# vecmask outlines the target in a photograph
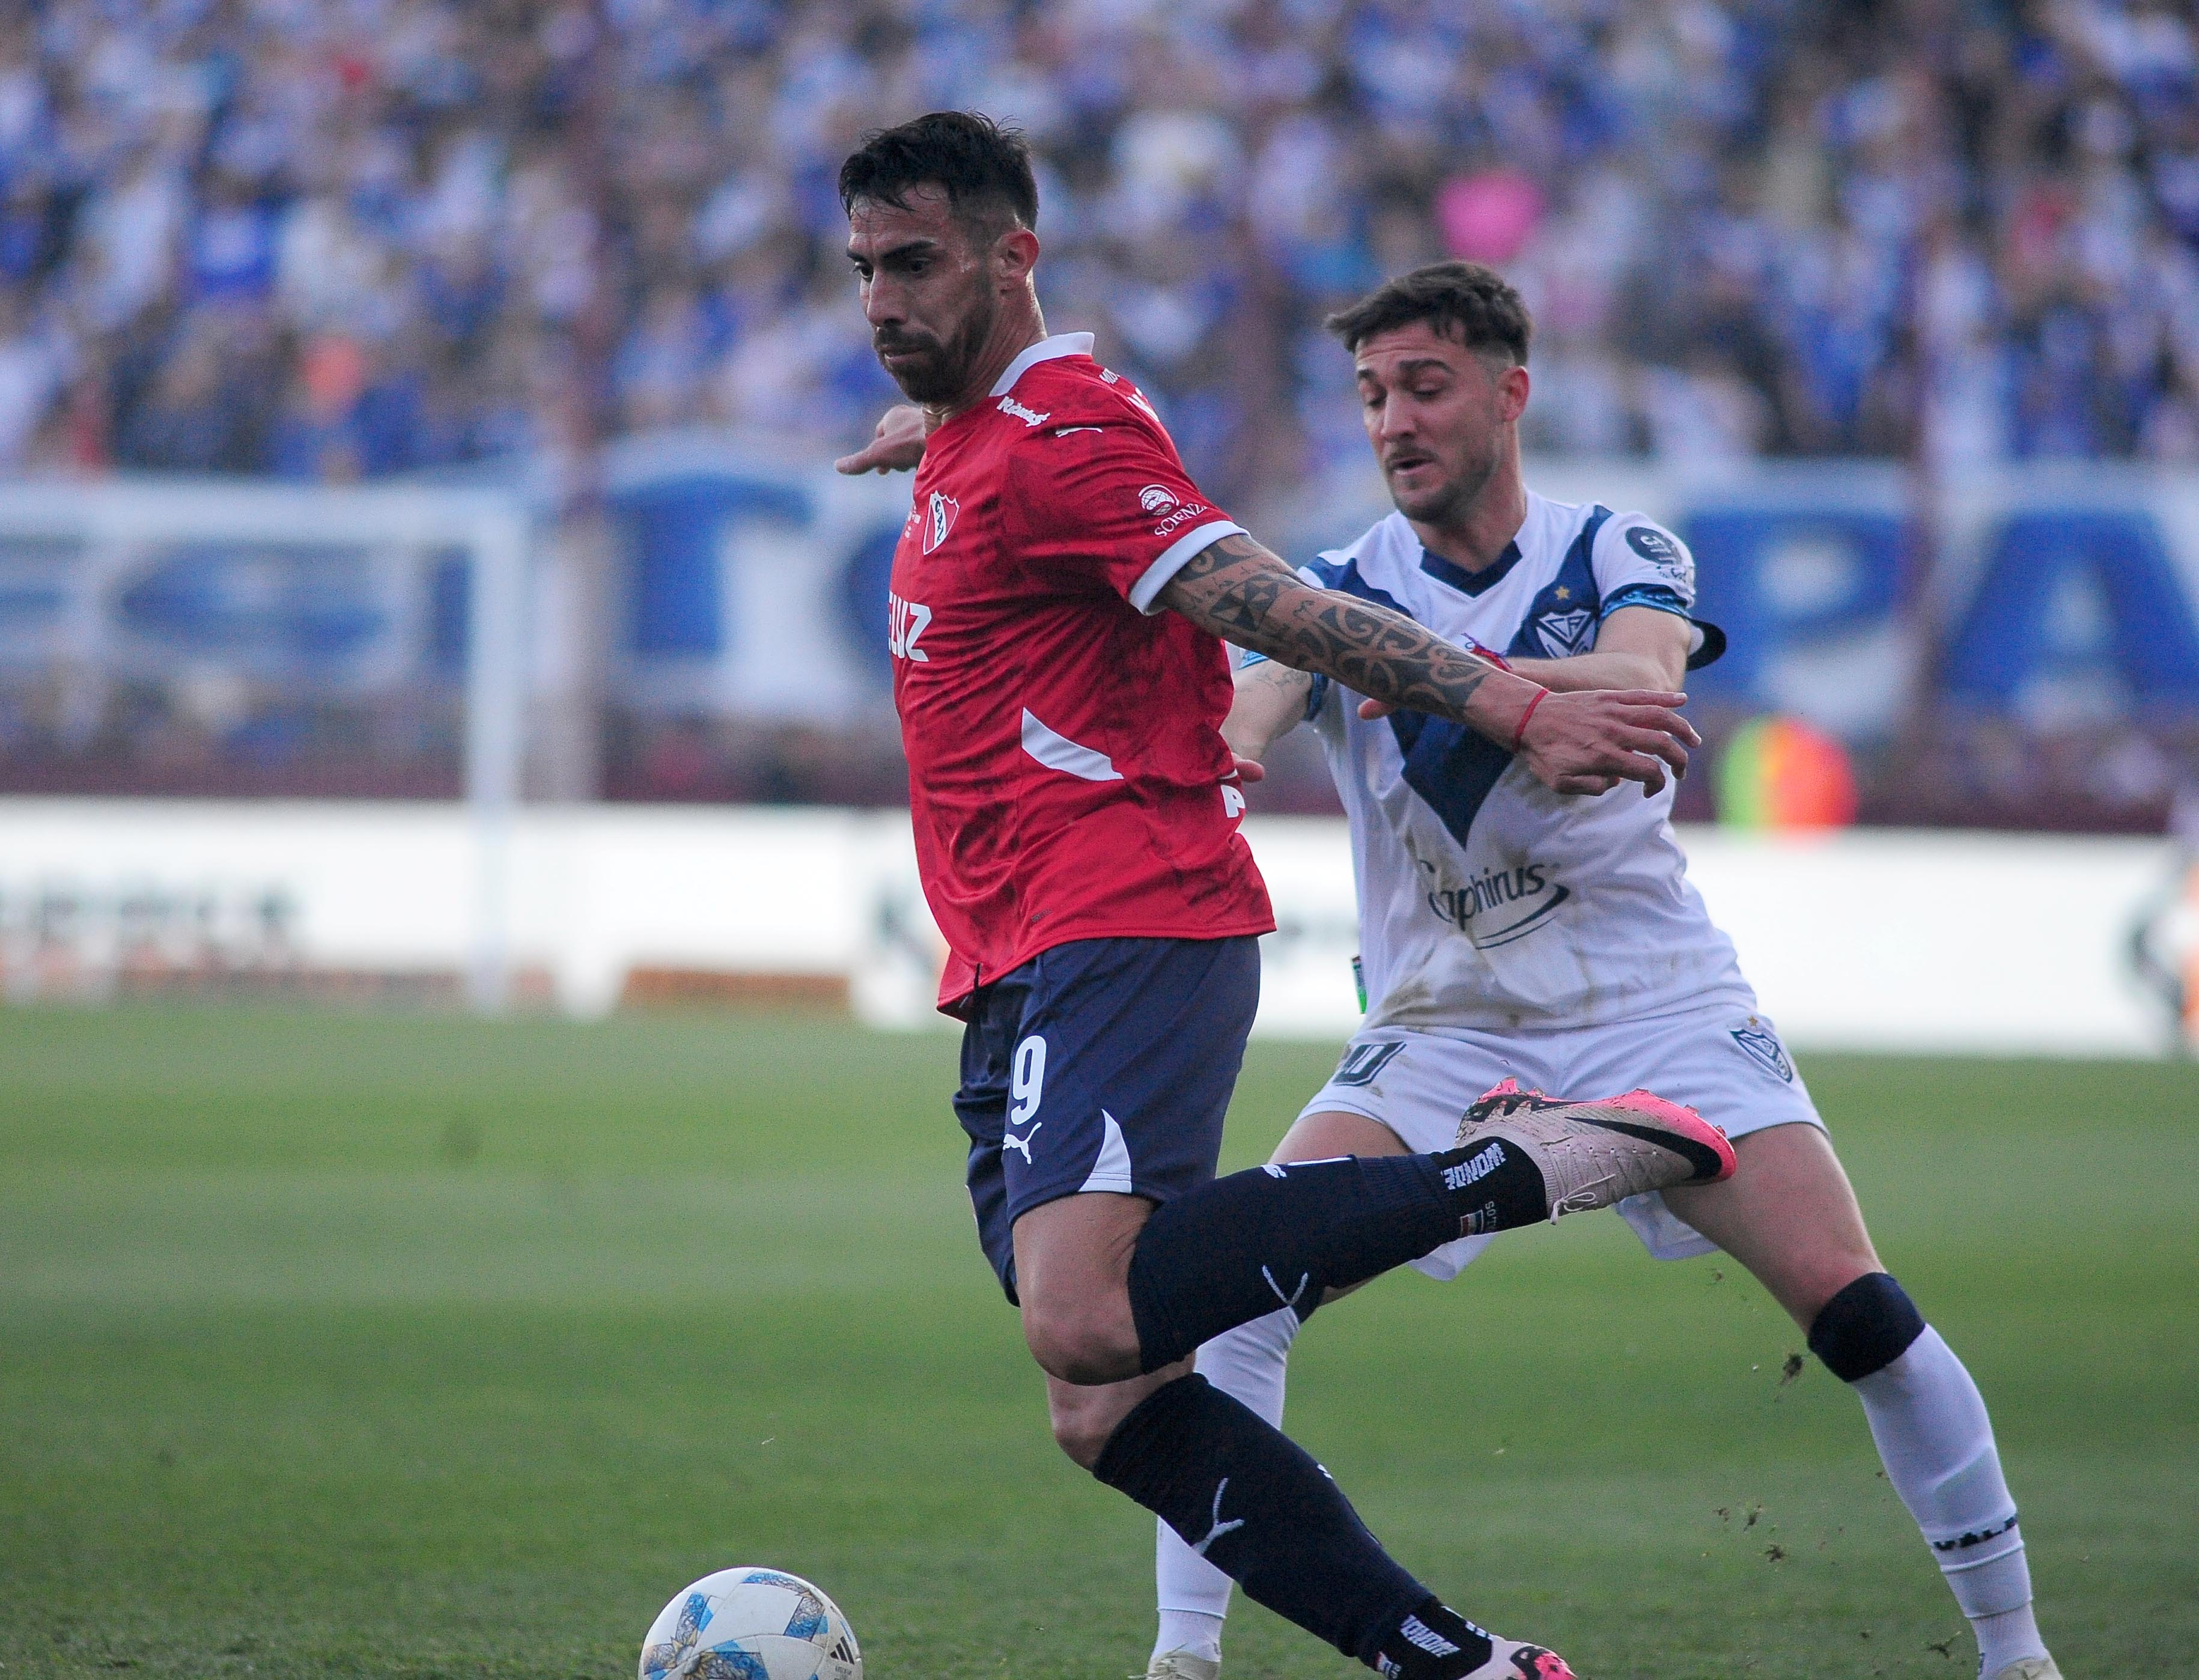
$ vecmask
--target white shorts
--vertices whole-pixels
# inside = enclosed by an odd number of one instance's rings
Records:
[[[1785,1123],[1824,1124],[1770,1019],[1729,1002],[1604,1026],[1547,1030],[1510,1036],[1464,1029],[1439,1032],[1394,1028],[1369,1029],[1351,1039],[1334,1075],[1305,1106],[1301,1116],[1343,1110],[1383,1123],[1415,1152],[1450,1148],[1462,1111],[1507,1076],[1556,1096],[1605,1097],[1640,1087],[1693,1108],[1733,1138]],[[1654,1258],[1679,1259],[1715,1251],[1715,1246],[1671,1212],[1659,1193],[1629,1197],[1617,1206]],[[1458,1239],[1413,1263],[1438,1280],[1454,1277],[1491,1239],[1487,1236]]]

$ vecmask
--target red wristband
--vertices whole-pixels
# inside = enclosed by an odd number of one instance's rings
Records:
[[[1527,704],[1516,731],[1512,750],[1516,752],[1523,745],[1526,727],[1536,709],[1550,691],[1547,687],[1538,687],[1536,693]]]
[[[1468,650],[1479,658],[1508,673],[1513,669],[1505,657],[1495,650],[1468,637],[1467,641]]]

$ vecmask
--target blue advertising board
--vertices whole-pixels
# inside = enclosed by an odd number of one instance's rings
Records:
[[[2199,475],[2101,465],[1998,470],[1927,486],[1888,464],[1759,464],[1695,474],[1639,462],[1533,461],[1528,481],[1553,499],[1641,510],[1673,528],[1694,551],[1703,615],[1729,633],[1727,656],[1690,680],[1701,699],[1737,710],[1795,713],[1858,743],[1887,732],[1916,697],[2039,721],[2066,715],[2153,716],[2199,713]],[[622,440],[607,456],[606,495],[613,545],[610,681],[616,701],[637,710],[833,721],[876,715],[889,685],[887,577],[910,494],[907,476],[843,480],[825,468],[693,434]],[[0,530],[0,666],[20,670],[61,657],[134,669],[220,665],[277,684],[361,688],[457,675],[465,663],[467,566],[461,548],[393,560],[371,542],[314,531],[306,521],[292,539],[149,540],[99,549],[31,528]],[[1332,475],[1286,505],[1244,514],[1262,540],[1298,562],[1350,539],[1389,510],[1372,471]]]

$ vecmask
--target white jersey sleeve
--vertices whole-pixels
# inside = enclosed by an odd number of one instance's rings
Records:
[[[1676,535],[1638,511],[1614,515],[1604,522],[1593,541],[1591,565],[1601,604],[1600,618],[1625,606],[1648,606],[1687,617],[1696,602],[1695,569],[1692,554]]]

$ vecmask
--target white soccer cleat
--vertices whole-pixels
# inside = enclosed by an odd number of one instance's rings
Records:
[[[1221,1665],[1218,1660],[1208,1660],[1180,1649],[1156,1654],[1150,1660],[1143,1680],[1217,1680]]]
[[[1503,1138],[1520,1149],[1541,1171],[1553,1221],[1562,1215],[1607,1207],[1633,1195],[1681,1186],[1722,1181],[1733,1174],[1736,1158],[1723,1130],[1704,1120],[1693,1110],[1640,1089],[1605,1100],[1579,1102],[1559,1101],[1507,1079],[1483,1096],[1462,1116],[1455,1147],[1465,1148],[1488,1138]]]
[[[2062,1680],[2062,1673],[2053,1658],[2048,1656],[2040,1658],[2026,1658],[1997,1670],[1984,1680]]]

